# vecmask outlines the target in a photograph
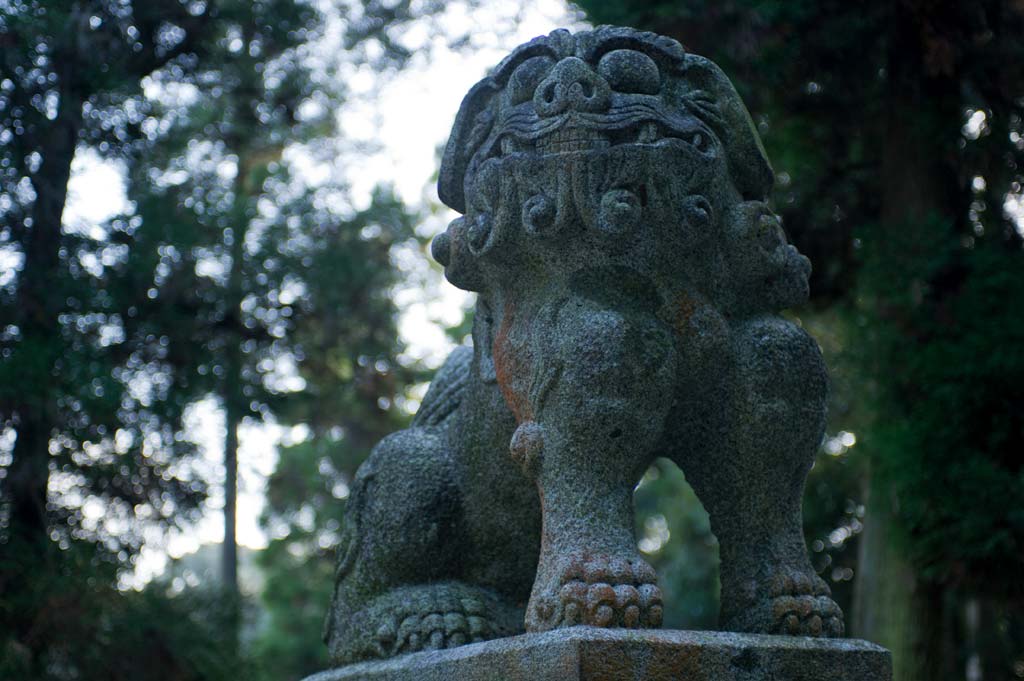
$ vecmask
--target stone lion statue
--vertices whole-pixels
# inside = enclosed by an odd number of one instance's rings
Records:
[[[778,218],[765,203],[774,175],[743,104],[722,71],[671,39],[626,28],[602,27],[574,35],[562,29],[519,46],[465,97],[444,154],[438,187],[441,200],[461,214],[431,246],[450,283],[477,293],[472,348],[458,348],[440,370],[410,428],[383,439],[360,469],[352,487],[325,636],[335,664],[581,624],[603,627],[659,627],[663,606],[655,572],[638,553],[634,530],[632,491],[656,456],[678,463],[709,514],[721,555],[721,627],[729,631],[840,637],[843,615],[809,562],[800,522],[803,484],[824,432],[827,376],[817,344],[799,327],[776,313],[806,299],[809,262],[787,243]]]

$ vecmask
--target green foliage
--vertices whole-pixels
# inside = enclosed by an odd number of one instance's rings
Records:
[[[6,595],[0,605],[3,610],[26,609],[32,616],[29,639],[19,637],[6,628],[0,636],[0,678],[28,681],[69,681],[81,679],[107,679],[114,681],[227,681],[240,678],[260,678],[252,664],[232,653],[226,625],[232,609],[221,592],[209,589],[194,589],[172,594],[165,583],[152,583],[143,591],[120,591],[113,586],[118,567],[92,544],[77,542],[62,550],[51,546],[43,564],[36,563],[37,554],[22,553],[33,561],[31,565],[18,565],[15,553],[4,559],[2,572],[6,577],[27,569],[36,571],[28,590]],[[45,643],[43,653],[36,657],[30,648],[37,642]]]
[[[339,472],[355,463],[345,459],[360,459],[363,452],[345,452],[342,443],[329,443],[324,440],[310,440],[281,450],[280,463],[268,485],[268,510],[263,522],[273,538],[258,560],[267,580],[261,600],[268,617],[266,625],[256,640],[253,652],[261,667],[274,679],[298,679],[327,667],[327,650],[321,639],[322,626],[334,585],[335,548],[343,516],[344,500],[348,492],[346,477]]]
[[[335,496],[378,438],[404,423],[395,401],[413,374],[395,359],[400,352],[391,293],[398,282],[391,250],[413,239],[413,217],[387,189],[376,190],[367,209],[354,211],[339,180],[310,185],[289,159],[289,150],[328,164],[339,147],[328,141],[335,133],[334,114],[343,94],[327,74],[312,72],[303,57],[303,43],[315,34],[317,15],[292,2],[280,2],[234,8],[239,17],[223,13],[223,39],[196,82],[197,94],[182,103],[169,98],[162,103],[166,131],[152,139],[133,167],[131,193],[145,224],[167,236],[157,253],[168,278],[178,278],[178,290],[195,320],[185,337],[201,361],[196,373],[207,376],[227,415],[226,455],[234,458],[238,440],[232,437],[242,419],[273,417],[282,424],[308,428],[308,440],[281,449],[279,465],[268,488],[267,525],[273,541],[258,560],[268,582],[263,598],[267,616],[255,641],[254,654],[276,678],[312,672],[326,663],[318,633],[330,592],[335,536],[343,504]]]
[[[281,416],[307,426],[310,433],[301,441],[281,448],[278,466],[267,484],[267,505],[262,522],[272,541],[258,559],[267,581],[262,598],[269,620],[256,642],[254,653],[274,678],[298,678],[325,667],[327,660],[320,633],[333,586],[335,551],[349,485],[357,469],[378,439],[408,423],[408,416],[397,407],[398,398],[419,374],[398,362],[400,350],[391,293],[397,276],[390,260],[391,249],[412,237],[412,218],[394,198],[380,191],[369,208],[323,236],[325,241],[305,273],[304,320],[293,335],[302,360],[297,367],[306,387],[285,404]]]
[[[873,367],[872,375],[889,377],[876,385],[877,413],[867,446],[877,473],[887,479],[898,499],[905,546],[928,579],[995,596],[1021,595],[1022,584],[1006,576],[1020,573],[1024,552],[1024,512],[1012,501],[1024,495],[1024,417],[1018,407],[1024,400],[1024,295],[1024,256],[992,238],[961,238],[944,219],[938,218],[883,233],[877,227],[864,230],[864,288],[858,307],[859,314],[881,309],[891,323],[865,326],[858,332],[864,361]],[[902,267],[894,271],[890,264],[898,257]],[[907,335],[914,337],[913,351],[908,351]]]
[[[834,598],[847,614],[853,612],[854,578],[857,573],[858,540],[863,528],[865,509],[863,502],[864,457],[859,455],[863,444],[859,425],[863,423],[863,375],[850,353],[851,345],[855,345],[843,311],[835,307],[824,310],[803,310],[797,320],[817,340],[828,363],[832,388],[829,397],[829,424],[822,447],[807,478],[803,507],[803,523],[806,541],[814,567],[830,586]]]
[[[154,313],[156,295],[146,295],[154,275],[150,259],[133,257],[135,222],[101,226],[63,226],[61,221],[71,163],[79,144],[87,144],[108,157],[123,158],[136,144],[147,109],[140,80],[159,68],[192,75],[195,58],[210,46],[209,7],[174,2],[148,6],[94,0],[69,3],[15,2],[0,7],[0,227],[0,254],[4,268],[0,285],[0,430],[15,435],[13,449],[4,453],[1,551],[14,536],[30,551],[53,539],[66,546],[79,539],[92,540],[125,561],[139,548],[145,527],[188,522],[205,493],[205,485],[187,463],[195,448],[183,435],[181,421],[185,407],[196,395],[186,358],[170,349],[165,321]],[[81,508],[98,503],[104,512],[86,518]]]
[[[645,558],[657,570],[665,601],[664,627],[684,629],[715,629],[717,622],[719,589],[718,578],[718,545],[711,531],[708,515],[678,467],[666,459],[658,459],[647,472],[634,495],[639,543]]]
[[[299,57],[302,46],[311,37],[319,17],[307,4],[290,0],[268,2],[220,2],[215,42],[194,78],[184,83],[173,71],[153,74],[151,88],[158,92],[152,99],[147,138],[130,160],[128,194],[136,209],[131,217],[153,237],[136,257],[151,261],[157,283],[167,284],[160,317],[175,329],[180,352],[196,357],[194,378],[217,395],[232,417],[229,432],[246,416],[264,418],[283,389],[273,367],[289,353],[289,335],[296,323],[295,299],[301,296],[303,260],[310,258],[312,232],[329,230],[331,212],[313,205],[323,194],[297,183],[289,166],[280,159],[287,143],[298,145],[332,131],[325,121],[336,94],[320,91]],[[298,120],[297,110],[304,101],[317,99],[322,113]]]
[[[27,667],[10,677],[146,678],[251,678],[234,646],[237,601],[185,593],[170,597],[156,586],[139,595],[114,590],[119,571],[128,571],[152,526],[188,525],[207,493],[207,482],[192,459],[197,450],[181,425],[186,409],[199,398],[215,394],[227,411],[229,463],[239,422],[274,415],[286,425],[304,424],[315,442],[329,443],[338,456],[316,453],[309,483],[323,482],[323,460],[349,476],[377,438],[406,421],[396,402],[415,371],[399,365],[392,291],[397,282],[392,248],[412,239],[412,217],[388,191],[377,191],[368,209],[355,210],[338,180],[311,185],[290,160],[299,155],[325,168],[345,149],[334,143],[336,111],[344,92],[333,62],[311,54],[308,44],[319,37],[323,18],[312,4],[300,0],[40,3],[29,0],[0,6],[0,326],[0,558],[12,568],[0,582],[0,626]],[[301,628],[322,617],[325,593],[301,593],[307,584],[330,588],[332,519],[342,512],[334,496],[315,503],[311,490],[300,486],[292,508],[286,484],[272,483],[271,510],[277,532],[266,554],[268,625],[257,646],[268,667],[293,674],[323,657],[318,637]],[[129,210],[102,225],[61,225],[72,159],[86,149],[116,161],[127,171]],[[48,624],[50,597],[83,591],[74,632]],[[302,444],[283,452],[280,482],[303,460]],[[79,549],[95,551],[104,569],[96,571],[76,559]],[[142,655],[151,654],[169,670],[143,669]],[[295,553],[311,546],[309,566],[297,562]],[[321,509],[312,526],[306,524],[309,503]],[[110,644],[88,640],[87,631],[109,635]],[[183,635],[195,617],[205,624]]]

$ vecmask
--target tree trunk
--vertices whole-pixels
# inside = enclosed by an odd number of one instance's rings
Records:
[[[881,146],[881,222],[886,230],[913,230],[924,249],[933,235],[936,217],[957,223],[961,218],[958,181],[951,163],[942,154],[949,144],[938,137],[955,135],[960,127],[959,91],[954,73],[936,73],[924,63],[925,48],[919,41],[920,25],[916,17],[903,16],[905,41],[891,47],[888,72],[887,119],[879,135]],[[946,623],[942,585],[923,580],[910,563],[899,537],[898,498],[880,474],[869,471],[865,481],[866,516],[860,544],[851,633],[885,646],[893,652],[894,681],[940,681],[951,676],[953,668],[943,634]],[[909,353],[917,340],[913,329],[902,328]],[[905,253],[890,253],[892,269],[899,268]],[[882,414],[877,418],[910,418],[907,410],[897,414]],[[898,377],[879,375],[874,379],[884,386]],[[886,319],[879,314],[879,323],[900,324],[900,320]],[[882,300],[876,314],[887,304]]]
[[[229,358],[226,369],[227,389],[224,394],[225,427],[226,425],[224,456],[225,475],[224,488],[224,536],[222,544],[221,567],[221,577],[222,587],[228,599],[227,606],[229,635],[227,639],[234,650],[228,652],[237,653],[241,626],[241,599],[238,577],[238,561],[236,523],[237,511],[238,465],[238,433],[242,418],[238,402],[238,389],[240,378],[237,362]],[[233,348],[228,348],[228,357],[233,358]]]
[[[224,457],[225,474],[224,489],[224,537],[222,545],[221,580],[226,591],[233,596],[237,596],[239,591],[238,579],[236,518],[237,512],[237,488],[238,482],[237,469],[238,431],[241,419],[233,400],[229,397],[225,405],[225,415],[226,427]]]
[[[64,88],[57,117],[39,148],[42,159],[38,171],[30,177],[37,196],[31,210],[31,226],[26,226],[23,240],[24,264],[18,278],[17,301],[18,319],[14,320],[21,332],[21,338],[11,362],[22,369],[25,382],[20,403],[14,406],[16,439],[13,456],[4,485],[4,496],[10,508],[9,526],[11,536],[35,546],[46,541],[46,498],[49,469],[49,438],[54,426],[56,407],[52,387],[55,364],[62,354],[57,316],[64,303],[59,285],[61,225],[71,167],[82,122],[82,102]]]
[[[224,455],[225,476],[224,491],[224,532],[221,567],[222,584],[231,601],[231,620],[229,625],[233,630],[232,640],[237,646],[241,624],[241,598],[238,579],[237,508],[239,428],[249,408],[243,387],[243,355],[241,346],[244,334],[241,305],[244,294],[244,247],[249,217],[249,173],[244,154],[239,152],[238,170],[233,185],[233,223],[231,248],[231,264],[227,285],[226,321],[227,325],[224,361],[224,379],[221,398],[225,413],[226,429]]]
[[[241,306],[244,295],[245,242],[250,218],[250,198],[256,188],[251,186],[251,170],[247,145],[253,141],[247,137],[260,129],[251,109],[244,103],[232,112],[236,128],[226,138],[227,146],[237,157],[237,169],[232,185],[231,262],[227,284],[224,383],[221,397],[225,412],[226,429],[225,450],[225,476],[224,539],[222,549],[222,580],[224,587],[237,601],[239,594],[236,525],[238,472],[238,429],[248,409],[248,402],[243,389],[243,362],[242,343],[246,333]],[[241,80],[252,77],[255,72],[244,55],[239,63]],[[253,39],[247,27],[243,32],[244,45],[248,46]]]
[[[865,493],[866,511],[858,552],[858,569],[849,634],[881,644],[893,653],[894,681],[940,681],[950,669],[947,663],[951,652],[943,645],[942,636],[944,619],[942,595],[937,587],[919,580],[894,535],[895,517],[893,496],[887,493],[877,478],[869,475]]]
[[[224,588],[233,596],[238,596],[237,542],[236,527],[238,468],[238,430],[246,410],[245,399],[242,389],[242,368],[241,287],[245,232],[244,217],[239,217],[233,234],[232,259],[228,288],[228,328],[224,360],[224,386],[221,397],[225,413],[225,424],[226,428],[224,456],[225,476],[224,534],[221,571]],[[236,186],[236,192],[241,189],[241,181]],[[236,202],[244,202],[244,198],[236,198]]]
[[[36,197],[21,238],[24,260],[17,287],[17,318],[10,321],[18,326],[21,337],[9,362],[20,370],[21,390],[12,407],[16,439],[7,473],[2,483],[2,497],[8,511],[7,541],[0,543],[5,574],[0,579],[0,601],[16,597],[18,606],[3,618],[25,649],[30,670],[41,671],[47,642],[34,633],[38,606],[33,600],[32,579],[50,559],[47,505],[51,434],[57,426],[58,410],[54,385],[57,363],[64,352],[57,317],[65,304],[61,284],[61,226],[73,158],[82,124],[82,100],[66,80],[62,80],[59,106],[55,120],[35,146],[42,158],[38,170],[30,177]]]

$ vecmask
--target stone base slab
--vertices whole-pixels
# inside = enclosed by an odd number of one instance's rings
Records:
[[[891,681],[891,655],[886,649],[862,640],[772,636],[696,631],[606,629],[574,627],[537,634],[527,634],[444,650],[414,653],[384,661],[355,664],[313,675],[304,681],[688,681]]]

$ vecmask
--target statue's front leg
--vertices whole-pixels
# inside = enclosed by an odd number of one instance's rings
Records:
[[[529,422],[522,425],[513,441],[514,451],[523,451],[523,440],[535,440],[543,432],[543,459],[538,472],[538,485],[543,511],[543,533],[538,570],[527,611],[526,624],[528,631],[540,631],[579,624],[606,627],[656,627],[661,625],[661,597],[655,572],[638,554],[633,530],[632,477],[625,474],[621,449],[606,442],[616,420],[614,411],[608,410],[604,418],[580,420],[595,430],[593,434],[581,437],[579,433]],[[628,438],[635,433],[623,428],[616,439]]]
[[[537,482],[543,512],[542,542],[538,570],[527,611],[526,630],[539,631],[580,624],[607,627],[660,627],[662,616],[661,596],[654,571],[639,555],[634,534],[633,489],[652,459],[670,402],[673,356],[671,338],[654,318],[626,313],[585,301],[569,300],[554,317],[558,323],[530,327],[532,355],[522,362],[508,362],[500,347],[496,357],[520,369],[530,367],[526,401],[510,446],[511,454]]]
[[[805,480],[823,435],[827,379],[819,351],[813,340],[796,325],[774,316],[735,322],[732,335],[732,398],[723,408],[730,425],[720,440],[679,463],[710,514],[712,528],[719,542],[721,565],[721,625],[725,630],[788,635],[842,636],[844,615],[831,597],[829,587],[815,572],[809,560],[803,534],[801,504]]]

